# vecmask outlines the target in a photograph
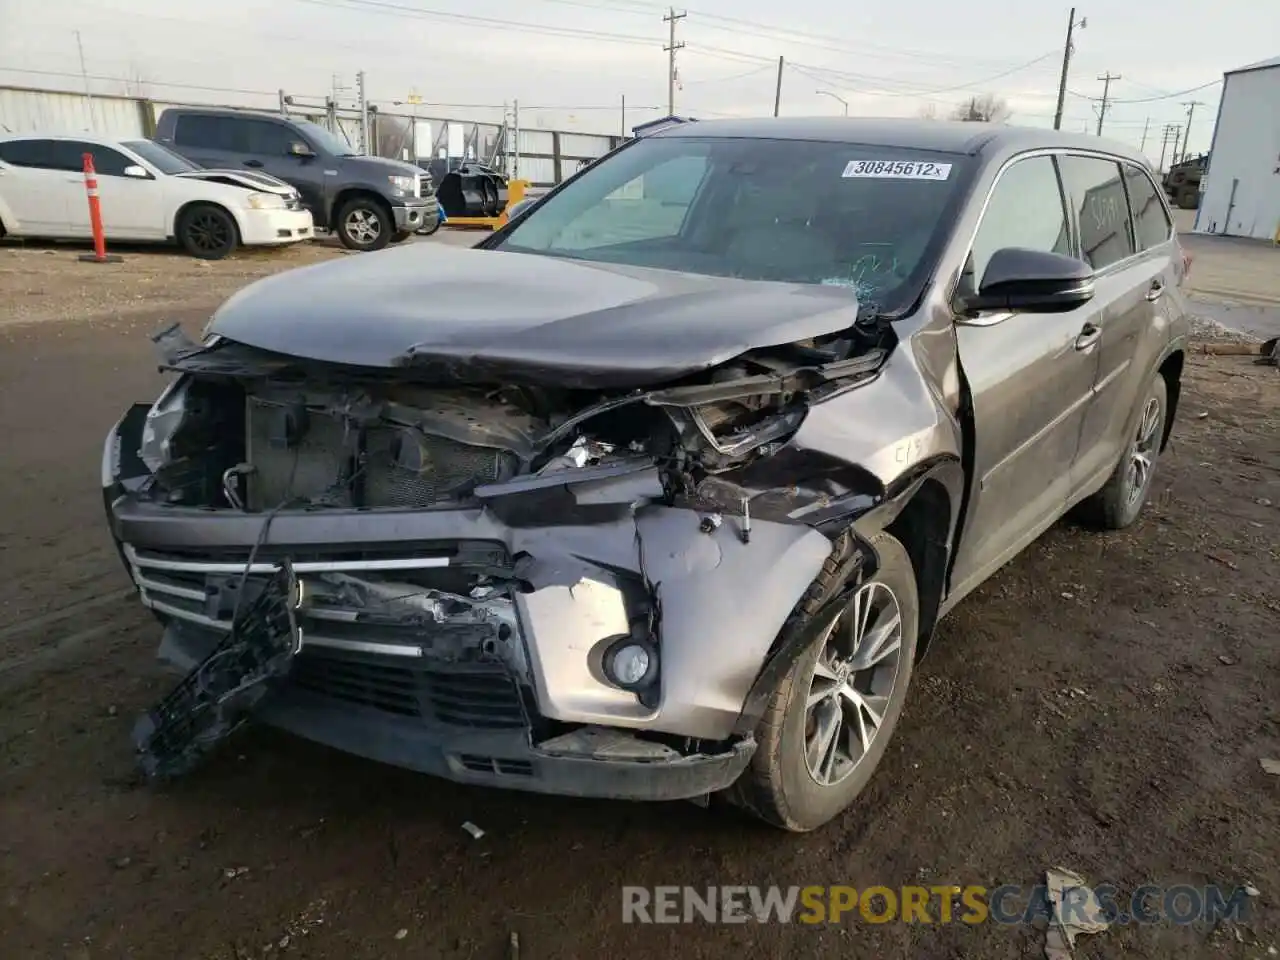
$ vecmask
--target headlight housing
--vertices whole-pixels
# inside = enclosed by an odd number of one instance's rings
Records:
[[[389,183],[398,196],[414,196],[417,185],[417,176],[388,176]]]
[[[172,441],[180,428],[187,413],[187,382],[183,379],[175,381],[168,386],[148,412],[143,425],[138,456],[153,474],[170,462]]]
[[[285,199],[277,194],[261,192],[250,193],[248,199],[248,203],[251,208],[261,210],[284,209],[285,205]]]

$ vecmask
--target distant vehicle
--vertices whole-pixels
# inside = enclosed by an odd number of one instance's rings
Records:
[[[98,182],[104,231],[108,240],[177,242],[192,256],[209,260],[225,257],[241,245],[280,245],[313,238],[313,221],[295,189],[276,178],[257,172],[201,169],[153,141],[29,135],[0,138],[0,236],[57,239],[89,239],[92,235],[83,171],[83,154],[92,154]]]
[[[1193,158],[1183,160],[1172,165],[1163,178],[1162,185],[1170,202],[1182,209],[1196,209],[1199,203],[1201,181],[1207,166],[1208,155],[1204,154]]]
[[[1185,260],[1167,205],[1142,153],[1095,136],[961,122],[779,118],[674,124],[629,142],[539,200],[474,247],[334,260],[247,286],[215,312],[199,344],[172,330],[156,342],[174,380],[156,402],[132,406],[103,444],[102,480],[111,529],[140,597],[166,625],[160,656],[186,677],[134,730],[144,771],[180,774],[248,714],[336,748],[458,781],[563,795],[662,800],[722,794],[773,824],[795,831],[814,829],[846,810],[872,778],[907,702],[914,667],[943,616],[1075,506],[1101,530],[1123,530],[1139,519],[1176,415],[1189,330]],[[915,722],[956,723],[947,711]]]
[[[341,138],[315,123],[294,117],[232,109],[177,107],[164,110],[159,119],[155,139],[193,162],[208,167],[261,170],[296,187],[318,226],[335,232],[346,248],[371,252],[407,238],[438,220],[437,203],[428,186],[425,192],[421,171],[414,165],[390,159],[359,155]]]

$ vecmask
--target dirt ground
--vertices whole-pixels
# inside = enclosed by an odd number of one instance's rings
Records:
[[[137,783],[128,735],[134,716],[168,688],[152,659],[159,629],[133,598],[105,528],[98,478],[102,437],[125,405],[160,388],[145,335],[169,317],[198,330],[217,301],[253,277],[341,253],[315,246],[203,266],[169,254],[134,253],[118,269],[75,263],[75,250],[0,250],[0,710],[0,957],[157,960],[503,958],[516,931],[522,958],[815,956],[997,960],[1041,956],[1042,933],[1025,927],[885,924],[636,927],[620,922],[622,885],[1035,884],[1055,865],[1129,893],[1147,883],[1254,887],[1244,924],[1120,926],[1077,942],[1078,958],[1271,957],[1280,942],[1280,778],[1264,773],[1259,759],[1280,757],[1279,593],[1280,373],[1243,357],[1191,356],[1180,417],[1142,520],[1125,534],[1102,536],[1063,521],[953,612],[917,675],[904,720],[869,788],[853,810],[816,835],[784,836],[724,810],[574,801],[471,789],[363,762],[271,731],[251,730],[196,776],[161,791]],[[477,841],[461,827],[468,820],[487,831]]]

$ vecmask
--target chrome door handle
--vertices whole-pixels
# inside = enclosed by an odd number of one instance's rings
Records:
[[[1083,327],[1076,339],[1074,346],[1077,351],[1081,351],[1090,347],[1099,340],[1102,334],[1102,328],[1088,321]]]
[[[1152,283],[1146,295],[1146,301],[1156,301],[1165,293],[1165,286],[1164,281],[1160,279],[1155,279]]]

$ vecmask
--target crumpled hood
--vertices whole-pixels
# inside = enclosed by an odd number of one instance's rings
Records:
[[[175,174],[176,177],[190,179],[223,181],[228,180],[252,190],[290,196],[296,193],[295,188],[286,182],[267,174],[228,169],[200,169]]]
[[[269,277],[239,291],[216,312],[206,332],[265,350],[312,360],[376,367],[416,365],[438,369],[452,377],[583,387],[635,387],[655,384],[717,365],[751,349],[789,343],[844,330],[854,324],[858,306],[853,292],[844,288],[733,279],[499,251],[454,248],[430,242],[375,253],[355,255]]]

